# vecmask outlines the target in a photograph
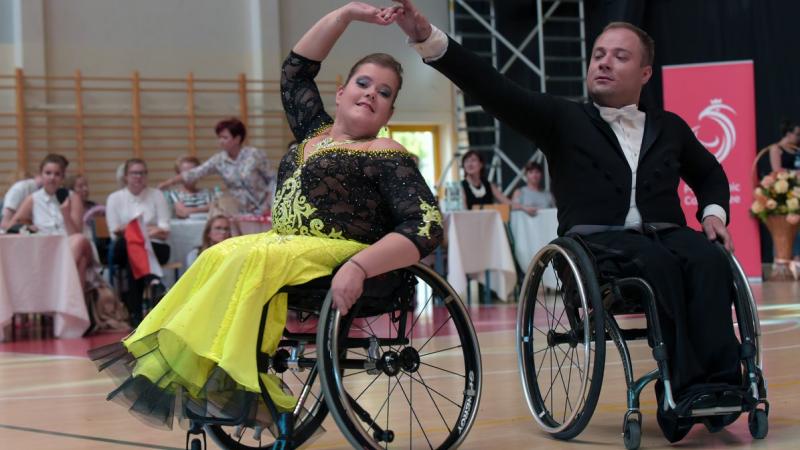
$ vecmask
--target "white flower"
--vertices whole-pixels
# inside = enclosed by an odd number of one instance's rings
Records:
[[[772,210],[776,208],[777,206],[777,201],[773,199],[769,199],[766,203],[766,207],[768,210]]]
[[[760,202],[755,200],[751,206],[751,210],[754,214],[758,214],[764,211],[764,205]]]
[[[789,186],[788,182],[784,179],[778,179],[780,180],[776,181],[773,187],[775,191],[775,192],[780,194],[788,192],[789,188]]]
[[[786,205],[788,209],[793,211],[796,210],[800,209],[800,200],[797,198],[791,198],[786,201]]]
[[[787,180],[790,176],[790,172],[786,171],[780,171],[782,172],[778,172],[777,177],[780,180]]]

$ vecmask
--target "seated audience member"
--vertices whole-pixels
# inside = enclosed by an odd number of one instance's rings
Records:
[[[85,286],[87,270],[91,268],[94,262],[92,250],[90,243],[82,233],[82,227],[83,205],[77,194],[64,190],[60,191],[68,162],[62,155],[50,154],[41,161],[39,176],[42,181],[42,187],[24,199],[12,219],[11,224],[33,223],[31,229],[39,234],[68,236],[70,248],[74,258],[82,287]]]
[[[89,187],[88,178],[82,174],[67,177],[64,186],[77,194],[83,203],[84,213],[82,220],[84,225],[84,235],[94,244],[95,260],[99,261],[103,264],[107,264],[106,258],[110,242],[110,238],[101,238],[97,236],[97,230],[95,217],[105,217],[105,205],[99,204],[89,199]]]
[[[147,186],[147,165],[142,159],[129,159],[124,166],[125,187],[110,194],[106,206],[106,217],[109,229],[113,237],[113,261],[116,265],[126,268],[131,282],[126,298],[126,303],[135,326],[142,318],[142,297],[147,286],[151,285],[154,291],[164,291],[158,276],[148,274],[135,279],[128,260],[128,244],[124,237],[126,228],[131,221],[140,217],[159,264],[168,262],[170,250],[166,242],[169,234],[169,212],[166,200],[161,192]]]
[[[470,210],[475,205],[479,205],[500,203],[510,205],[511,201],[503,193],[499,187],[489,181],[485,171],[485,164],[483,158],[479,152],[474,150],[469,150],[462,157],[462,168],[464,171],[464,178],[462,181],[462,196],[464,203],[465,209]]]
[[[2,212],[0,220],[0,229],[7,229],[11,226],[12,218],[24,199],[41,187],[43,183],[40,175],[38,173],[33,179],[25,176],[20,180],[11,185],[3,198],[2,205]]]
[[[190,251],[186,258],[186,266],[188,269],[201,253],[212,246],[229,238],[233,235],[234,222],[225,216],[221,215],[216,215],[208,219],[204,228],[201,246]]]
[[[512,202],[516,209],[522,210],[532,216],[536,214],[539,209],[554,207],[554,201],[552,195],[548,192],[543,192],[543,167],[539,164],[535,162],[529,162],[524,166],[524,171],[526,179],[526,184],[515,191],[512,197]]]
[[[212,194],[206,189],[200,189],[196,187],[196,180],[188,181],[183,178],[177,188],[170,190],[166,192],[170,205],[172,208],[174,216],[180,218],[186,218],[195,213],[208,213],[212,199]],[[175,168],[176,175],[189,171],[199,166],[200,162],[195,156],[183,156],[176,161]]]
[[[89,210],[97,205],[97,203],[89,199],[89,186],[87,177],[82,174],[77,174],[79,175],[70,176],[65,179],[64,187],[76,193],[82,202],[85,211]]]
[[[779,141],[769,146],[769,159],[772,172],[783,170],[800,170],[800,123],[784,120],[781,124],[780,129],[782,138]]]

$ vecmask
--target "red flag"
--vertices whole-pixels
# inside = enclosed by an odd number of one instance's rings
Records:
[[[124,235],[129,262],[133,275],[134,279],[139,279],[149,274],[155,275],[159,277],[163,277],[163,272],[153,250],[152,245],[146,231],[146,229],[140,217],[130,221],[127,225],[124,231]]]

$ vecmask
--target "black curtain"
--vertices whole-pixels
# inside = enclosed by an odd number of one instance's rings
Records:
[[[756,98],[756,130],[757,148],[751,149],[753,156],[762,148],[780,139],[779,124],[784,119],[796,121],[800,116],[800,55],[797,49],[798,39],[797,19],[800,15],[800,0],[655,0],[651,1],[631,0],[591,0],[586,3],[588,47],[608,22],[620,20],[633,23],[647,31],[656,41],[656,54],[653,77],[643,92],[642,103],[663,107],[661,66],[668,65],[722,61],[753,60]],[[762,261],[771,261],[773,250],[769,232],[760,224]],[[759,166],[768,168],[768,160],[764,158]]]
[[[800,117],[800,53],[797,48],[800,34],[796,25],[800,12],[800,0],[654,0],[650,1],[632,0],[591,0],[586,2],[589,45],[608,22],[619,20],[631,22],[647,31],[656,41],[656,56],[653,77],[643,92],[642,102],[663,107],[661,67],[666,65],[753,59],[755,72],[757,139],[759,149],[779,140],[779,123],[784,118],[796,120]]]

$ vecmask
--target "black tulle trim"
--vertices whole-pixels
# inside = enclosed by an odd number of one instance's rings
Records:
[[[251,428],[259,426],[269,430],[276,436],[277,429],[267,406],[259,393],[248,391],[219,367],[214,368],[203,386],[193,386],[186,380],[174,380],[164,386],[163,379],[152,381],[143,375],[134,376],[137,359],[120,341],[112,344],[90,350],[88,355],[100,371],[110,375],[117,387],[107,395],[107,399],[122,405],[141,421],[151,426],[171,430],[176,420],[182,428],[189,429],[190,415],[220,419],[232,419],[241,418],[239,424]],[[157,358],[164,366],[164,377],[174,377],[165,358],[159,353],[156,333],[137,341],[137,345],[146,344],[149,351],[138,358]],[[289,393],[288,385],[282,388]]]

